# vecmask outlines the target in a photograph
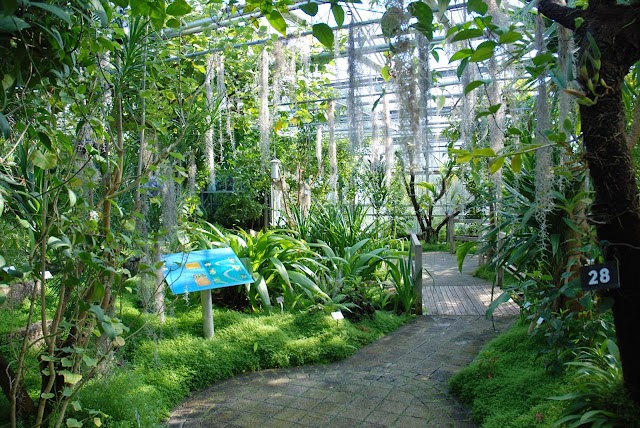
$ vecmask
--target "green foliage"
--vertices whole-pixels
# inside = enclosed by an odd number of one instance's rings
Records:
[[[572,377],[568,375],[554,375],[547,371],[543,361],[539,359],[539,349],[543,342],[543,337],[528,335],[526,326],[514,325],[510,330],[502,334],[485,346],[471,364],[453,375],[449,383],[450,391],[470,406],[475,421],[483,426],[488,428],[509,427],[514,428],[528,426],[550,427],[559,416],[563,408],[558,403],[547,400],[549,396],[556,394],[560,391],[568,391],[572,383]]]
[[[89,409],[98,409],[107,416],[103,422],[105,426],[123,428],[141,426],[150,427],[157,425],[159,418],[168,416],[167,407],[170,403],[157,386],[148,384],[145,380],[144,372],[140,370],[132,370],[126,368],[92,379],[83,389],[80,395],[79,400],[85,412],[72,414],[77,418],[79,414],[90,418]],[[164,413],[157,411],[164,408]]]
[[[564,395],[551,397],[551,399],[569,403],[559,419],[553,425],[571,428],[582,426],[617,427],[640,427],[640,409],[629,397],[623,385],[622,370],[618,348],[614,341],[605,336],[600,345],[589,348],[584,348],[577,354],[578,360],[567,363],[574,378],[574,391]]]
[[[297,227],[301,239],[311,243],[321,242],[335,251],[337,255],[344,256],[345,249],[353,246],[366,239],[366,248],[375,248],[379,242],[374,238],[377,234],[376,225],[367,221],[367,208],[363,205],[345,205],[327,204],[319,205],[313,207],[307,217],[299,216],[297,220]]]
[[[172,335],[163,339],[147,338],[138,342],[135,350],[130,350],[132,358],[126,367],[92,381],[82,393],[80,399],[84,408],[98,407],[108,415],[108,427],[121,427],[138,426],[136,420],[140,418],[141,427],[161,427],[161,419],[190,392],[239,373],[267,368],[326,363],[344,358],[363,346],[406,323],[411,318],[394,316],[381,312],[357,325],[345,319],[338,324],[327,314],[303,312],[263,316],[248,315],[216,308],[214,314],[216,321],[215,338],[207,339],[184,334]],[[198,308],[194,307],[189,313],[189,318],[197,319]]]
[[[394,306],[395,313],[405,313],[410,314],[414,309],[414,304],[416,300],[416,292],[415,283],[412,274],[413,255],[410,249],[406,257],[404,253],[398,254],[396,262],[387,263],[388,273],[392,280],[395,293]],[[420,275],[422,274],[422,270],[420,270]]]

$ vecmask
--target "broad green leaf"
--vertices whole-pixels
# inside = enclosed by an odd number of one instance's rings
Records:
[[[541,53],[532,58],[532,61],[534,65],[539,66],[553,62],[555,59],[553,55],[549,53]]]
[[[165,24],[168,28],[179,28],[181,24],[180,25],[180,21],[176,18],[172,17],[173,18],[168,19]]]
[[[5,266],[6,265],[6,261],[3,256],[0,255],[0,268]]]
[[[474,52],[472,49],[466,48],[467,49],[462,49],[454,53],[451,57],[449,61],[449,63],[451,63],[457,60],[458,60],[470,57]]]
[[[39,150],[35,150],[31,156],[31,160],[35,166],[40,168],[43,170],[47,170],[55,167],[57,163],[57,157],[55,153],[48,151],[44,153],[40,152]]]
[[[64,377],[64,382],[73,385],[80,381],[82,379],[82,375],[81,374],[73,373],[67,370],[63,370],[58,372]]]
[[[281,13],[276,10],[272,10],[266,17],[268,21],[274,29],[284,36],[286,36],[286,30],[287,26],[285,21]]]
[[[29,2],[29,5],[35,7],[42,9],[52,14],[65,21],[67,24],[72,25],[72,22],[69,13],[63,9],[57,6],[45,3],[35,2]]]
[[[82,358],[83,362],[89,367],[95,367],[97,364],[97,359],[92,358],[86,355],[83,355]]]
[[[312,32],[314,37],[321,43],[326,47],[333,50],[334,38],[334,34],[331,28],[327,24],[323,23],[319,23],[312,26]]]
[[[188,14],[191,10],[191,6],[184,0],[175,0],[167,7],[166,12],[168,15],[175,16],[182,16]]]
[[[456,74],[458,78],[461,78],[462,75],[469,62],[469,57],[462,59],[456,70]]]
[[[300,8],[304,13],[310,16],[315,16],[318,12],[318,4],[314,2],[308,2],[308,3],[301,5]]]
[[[74,411],[77,411],[75,412],[82,410],[82,407],[80,402],[76,400],[76,401],[71,402],[71,405]]]
[[[408,8],[409,13],[416,18],[421,25],[431,30],[432,32],[433,26],[433,12],[431,8],[425,3],[421,1],[416,1],[409,3]]]
[[[501,105],[501,103],[497,103],[499,104],[491,105],[488,109],[488,110],[491,114],[495,114],[500,109]]]
[[[523,38],[522,34],[514,30],[511,30],[507,32],[500,35],[499,40],[500,43],[503,44],[513,43]]]
[[[271,262],[274,266],[284,282],[289,286],[291,286],[291,284],[287,270],[283,263],[280,260],[275,257],[271,257],[270,260]]]
[[[315,16],[318,12],[318,4],[310,1],[310,2],[304,4],[300,6],[300,9],[306,14],[310,16]]]
[[[22,19],[14,16],[2,16],[0,19],[0,33],[13,33],[24,30],[31,27],[30,25]]]
[[[102,425],[101,419],[97,417],[94,417],[93,420],[93,424],[97,427],[101,427]]]
[[[136,223],[135,219],[133,219],[129,218],[124,221],[124,226],[126,230],[132,232],[136,230]]]
[[[101,322],[102,329],[109,338],[113,340],[117,335],[117,334],[113,326],[109,323],[105,321]]]
[[[338,4],[336,3],[332,3],[331,6],[331,10],[335,20],[338,27],[339,28],[341,28],[344,22],[345,17],[343,8]]]
[[[507,133],[510,135],[523,135],[522,131],[519,129],[514,127],[510,127],[507,129]]]
[[[41,392],[40,397],[46,400],[54,397],[56,396],[52,393],[42,393]]]
[[[3,13],[5,16],[9,16],[14,14],[14,13],[22,3],[21,1],[19,4],[18,0],[3,0],[2,5],[4,9]]]
[[[83,423],[73,418],[70,418],[66,420],[66,423],[67,427],[72,428],[79,428],[83,426]]]
[[[468,85],[465,86],[464,90],[464,94],[466,95],[470,92],[479,87],[485,84],[486,84],[486,82],[482,80],[471,81]]]
[[[493,56],[495,47],[496,47],[496,43],[492,41],[485,41],[479,45],[470,57],[470,62],[478,62],[486,60]]]
[[[488,5],[482,0],[468,0],[467,3],[467,10],[470,12],[475,12],[481,15],[483,15],[487,13],[488,9]]]
[[[483,31],[479,29],[473,28],[461,31],[455,34],[451,41],[452,42],[460,41],[465,40],[481,37],[483,36]]]

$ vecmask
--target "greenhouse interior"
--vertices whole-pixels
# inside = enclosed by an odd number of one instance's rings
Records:
[[[262,427],[630,427],[640,427],[640,358],[635,357],[640,246],[640,2],[630,0],[40,0],[0,1],[1,94],[0,134],[0,428],[103,427],[111,428]]]

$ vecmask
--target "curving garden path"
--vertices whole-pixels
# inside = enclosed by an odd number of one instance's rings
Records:
[[[345,427],[394,428],[443,427],[468,428],[475,427],[467,408],[448,393],[447,382],[452,374],[472,361],[483,344],[511,325],[517,312],[512,302],[502,304],[492,320],[485,320],[484,313],[486,292],[490,295],[491,285],[468,274],[478,265],[469,259],[462,273],[458,271],[454,256],[447,253],[425,253],[422,260],[432,276],[425,275],[423,285],[423,300],[426,314],[361,350],[345,360],[327,365],[268,370],[240,375],[193,394],[171,413],[167,426],[172,428],[221,427],[321,427],[336,428]],[[461,292],[456,295],[448,291],[449,287]]]

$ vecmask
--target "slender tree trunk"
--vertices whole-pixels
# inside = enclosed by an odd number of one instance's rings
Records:
[[[561,0],[540,0],[538,4],[539,11],[560,24],[576,32],[580,42],[579,57],[579,67],[585,67],[586,72],[580,74],[579,81],[584,91],[580,111],[585,151],[595,193],[595,200],[591,208],[600,243],[604,249],[605,260],[619,263],[620,287],[609,292],[614,301],[613,308],[614,321],[622,365],[625,386],[634,401],[640,404],[640,359],[635,351],[637,339],[637,303],[640,299],[640,288],[636,284],[640,274],[640,209],[633,161],[625,132],[626,122],[624,106],[622,102],[622,87],[625,76],[632,65],[640,59],[640,5],[627,6],[618,4],[613,0],[591,0],[586,10],[565,7]],[[589,60],[588,56],[599,57],[597,62]],[[598,51],[591,45],[590,38],[595,41]],[[576,18],[581,18],[581,26],[576,26]]]

